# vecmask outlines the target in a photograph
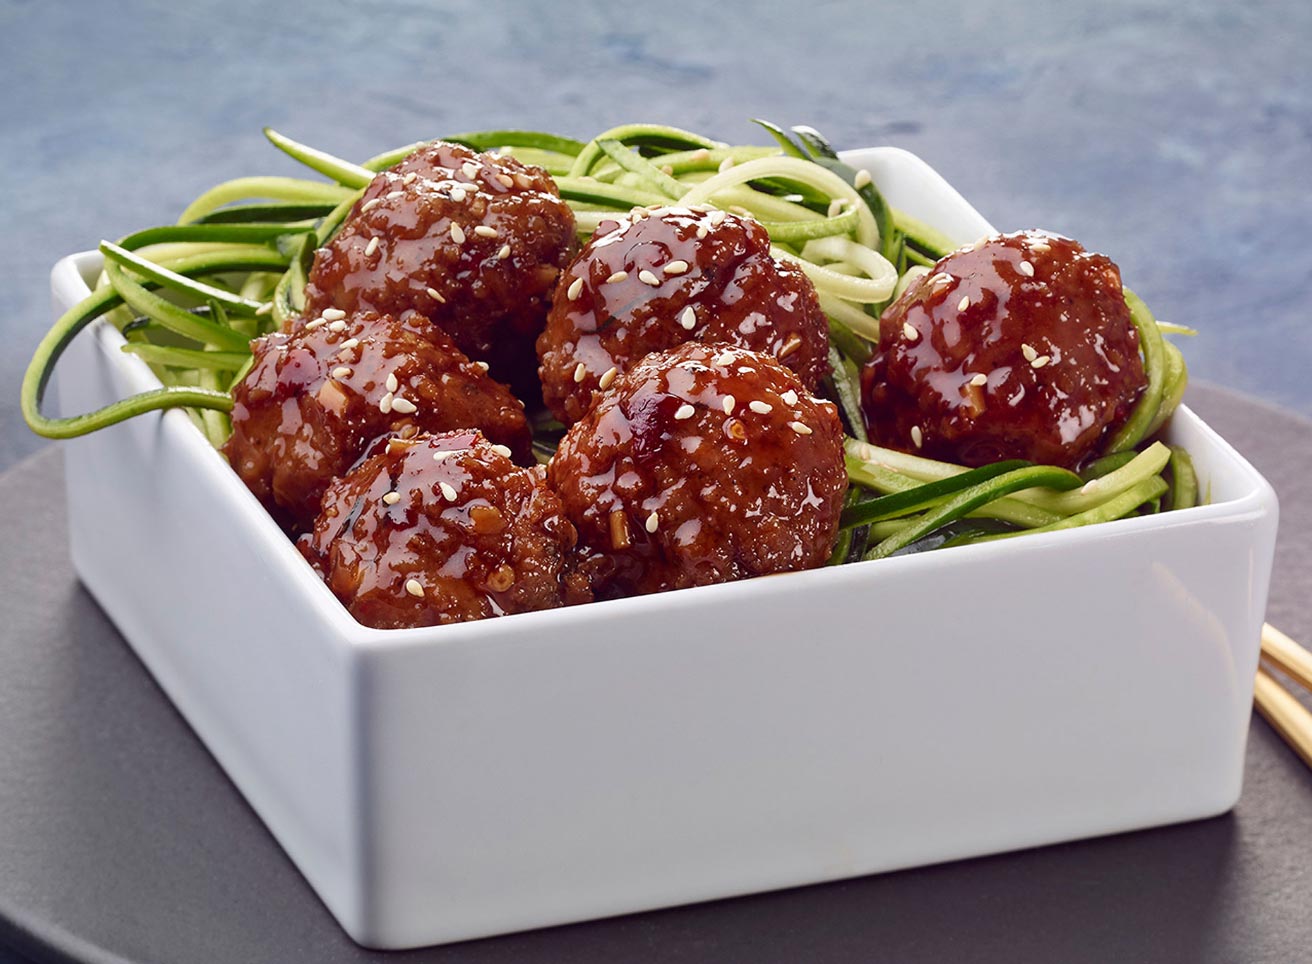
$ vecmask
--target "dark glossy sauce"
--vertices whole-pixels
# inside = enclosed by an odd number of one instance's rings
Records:
[[[538,342],[544,398],[556,416],[568,424],[581,418],[608,372],[624,373],[650,352],[668,349],[688,341],[731,344],[770,354],[798,374],[807,388],[812,390],[827,371],[828,325],[810,281],[797,269],[770,256],[768,235],[760,223],[720,211],[667,208],[652,212],[640,209],[629,216],[603,222],[595,236],[566,270],[555,293],[547,327]]]
[[[846,484],[841,427],[834,405],[810,397],[796,377],[769,356],[740,349],[692,343],[649,357],[623,376],[567,434],[549,468],[549,478],[578,529],[585,568],[601,596],[653,592],[820,566],[831,552]]]
[[[293,334],[274,334],[255,343],[255,366],[234,392],[233,433],[224,449],[237,473],[286,528],[302,531],[319,512],[319,500],[330,482],[347,471],[378,436],[479,428],[523,462],[531,461],[531,439],[522,404],[475,363],[464,357],[444,335],[417,317],[402,321],[368,311],[338,319],[312,318]]]
[[[973,467],[1010,457],[1073,468],[1095,454],[1106,435],[1126,419],[1146,383],[1137,334],[1124,301],[1118,268],[1109,260],[1061,237],[1031,231],[991,238],[947,256],[883,313],[880,324],[880,348],[863,372],[863,399],[872,442]]]
[[[376,629],[432,625],[556,607],[590,598],[582,579],[566,567],[567,555],[575,543],[575,530],[562,513],[560,500],[546,485],[542,467],[518,468],[476,431],[380,440],[371,456],[329,488],[312,531],[300,540],[301,550],[357,620]]]
[[[488,361],[496,378],[513,383],[521,393],[535,380],[534,340],[542,329],[555,282],[574,249],[574,217],[547,173],[507,157],[478,153],[460,146],[438,142],[419,150],[393,168],[376,176],[332,242],[317,252],[306,289],[307,316],[331,306],[348,310],[368,308],[400,316],[415,311],[446,332],[470,359]]]

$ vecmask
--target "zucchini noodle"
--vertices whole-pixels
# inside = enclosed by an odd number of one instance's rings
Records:
[[[843,179],[816,164],[797,158],[781,156],[762,158],[735,165],[693,188],[680,198],[680,203],[685,206],[710,201],[723,189],[757,180],[772,178],[784,178],[813,187],[832,198],[847,200],[860,212],[856,240],[867,247],[876,247],[879,242],[879,233],[873,215],[862,201],[860,195]]]

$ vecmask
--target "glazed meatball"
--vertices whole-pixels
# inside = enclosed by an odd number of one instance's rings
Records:
[[[487,375],[484,364],[470,361],[439,331],[417,316],[405,321],[367,311],[340,318],[342,311],[330,309],[292,334],[276,333],[254,342],[254,366],[234,391],[233,432],[224,449],[237,474],[288,531],[304,530],[318,513],[321,496],[331,481],[351,467],[379,435],[480,428],[490,438],[509,447],[519,461],[531,462],[531,438],[522,403]]]
[[[458,145],[436,142],[416,151],[393,168],[376,176],[331,243],[316,252],[306,288],[306,312],[310,317],[330,306],[351,311],[364,307],[399,316],[414,310],[445,331],[468,357],[489,362],[494,378],[513,384],[518,391],[536,390],[535,339],[543,327],[553,286],[574,249],[574,218],[547,172],[503,156],[478,153]]]
[[[537,341],[544,400],[558,419],[570,425],[586,413],[593,394],[651,352],[669,349],[688,341],[730,344],[773,355],[799,375],[805,388],[811,391],[827,372],[828,324],[810,280],[797,267],[772,258],[767,231],[756,221],[712,209],[665,208],[653,211],[638,207],[629,217],[602,222],[597,232],[565,272],[555,293],[545,331]]]
[[[577,536],[563,512],[559,498],[547,487],[543,467],[519,468],[478,432],[455,432],[379,441],[375,453],[329,487],[312,530],[298,543],[303,553],[358,622],[377,628],[400,628],[450,623],[557,607],[590,599],[581,579],[563,566]]]
[[[653,353],[622,376],[566,434],[547,472],[579,532],[581,564],[601,597],[668,590],[821,566],[833,548],[846,483],[842,430],[835,406],[808,395],[798,377],[767,354],[690,342],[667,352]]]
[[[946,256],[886,310],[880,320],[880,347],[862,372],[863,401],[870,438],[879,444],[973,467],[1004,459],[1019,459],[1074,468],[1096,454],[1103,439],[1126,420],[1147,383],[1137,333],[1124,300],[1118,266],[1064,237],[1033,231],[990,237]]]

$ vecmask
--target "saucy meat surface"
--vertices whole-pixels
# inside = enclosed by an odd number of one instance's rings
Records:
[[[332,309],[307,321],[293,334],[275,333],[254,342],[254,366],[234,391],[233,432],[223,449],[237,473],[285,529],[303,531],[318,514],[321,497],[331,481],[348,470],[379,435],[479,428],[523,462],[531,462],[531,438],[522,403],[486,373],[483,364],[469,361],[443,333],[415,315],[404,321],[367,310],[341,318],[342,311]]]
[[[649,355],[616,382],[565,436],[547,472],[579,532],[581,563],[600,597],[647,593],[821,566],[831,553],[847,481],[842,448],[843,431],[834,405],[809,396],[798,377],[767,354],[691,342],[669,351]]]
[[[647,354],[691,341],[736,345],[772,355],[798,374],[807,390],[814,389],[827,370],[828,324],[810,280],[798,268],[771,257],[767,231],[756,221],[720,211],[671,207],[650,211],[640,208],[628,216],[602,222],[596,234],[567,268],[555,292],[545,330],[537,341],[544,400],[558,419],[569,425],[584,416],[595,390],[604,389],[614,375],[628,370]]]
[[[581,578],[565,570],[566,554],[575,545],[576,531],[562,513],[560,499],[547,487],[543,467],[520,468],[477,431],[379,440],[372,455],[329,487],[312,531],[300,539],[300,549],[352,615],[362,624],[382,629],[427,626],[558,607],[590,599]]]
[[[552,288],[574,249],[574,217],[547,172],[509,157],[480,153],[455,144],[436,142],[418,150],[392,168],[377,175],[335,237],[316,253],[305,291],[307,318],[331,307],[352,311],[365,307],[398,316],[414,310],[446,332],[466,356],[490,363],[494,378],[514,384],[518,391],[535,390],[536,364],[534,341],[544,324]]]
[[[1076,241],[1041,232],[1021,232],[988,238],[946,256],[886,309],[880,321],[880,345],[862,373],[863,404],[871,440],[885,446],[971,466],[1015,458],[1073,468],[1095,454],[1106,435],[1126,420],[1146,384],[1137,333],[1124,300],[1118,267],[1104,256],[1086,251]]]

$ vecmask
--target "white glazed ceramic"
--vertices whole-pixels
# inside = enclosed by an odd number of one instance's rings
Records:
[[[1276,526],[1276,503],[1268,483],[1191,412],[1181,409],[1169,432],[1192,452],[1213,504],[1181,512],[889,560],[432,629],[377,632],[354,623],[183,413],[145,416],[66,445],[73,559],[80,576],[351,937],[371,947],[405,948],[923,864],[1215,815],[1236,803]],[[893,204],[963,240],[986,233],[989,225],[923,161],[895,149],[854,152]],[[64,413],[83,411],[156,384],[144,364],[119,352],[120,335],[102,323],[74,343],[61,366],[58,391]],[[86,253],[60,261],[52,276],[58,311],[81,299],[99,259]]]

